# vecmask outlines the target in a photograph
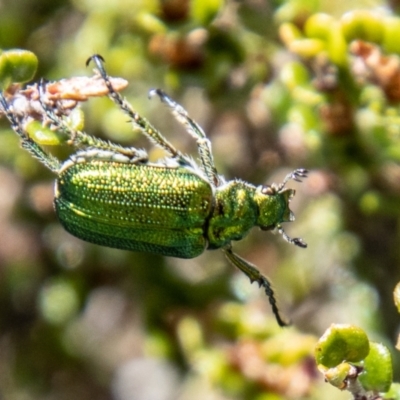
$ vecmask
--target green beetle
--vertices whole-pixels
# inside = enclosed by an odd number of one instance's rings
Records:
[[[183,258],[194,258],[207,249],[222,249],[229,260],[253,281],[264,287],[279,325],[283,326],[287,324],[280,315],[269,280],[261,274],[256,267],[233,252],[231,242],[244,238],[253,227],[257,226],[264,230],[277,230],[287,242],[306,248],[302,239],[289,237],[282,229],[281,223],[294,220],[289,203],[295,192],[284,187],[290,179],[298,181],[307,176],[306,169],[298,169],[287,175],[281,184],[255,186],[240,180],[227,181],[217,173],[214,163],[210,143],[201,127],[188,116],[186,111],[160,90],[152,90],[149,95],[156,95],[171,109],[173,114],[186,128],[188,132],[196,141],[201,162],[200,167],[188,156],[181,153],[157,130],[145,119],[136,113],[115,89],[104,67],[104,60],[100,55],[93,55],[88,61],[94,61],[98,71],[107,88],[109,96],[129,118],[133,125],[139,128],[149,139],[168,153],[169,157],[156,163],[149,162],[146,152],[135,148],[125,148],[113,143],[107,142],[77,130],[72,130],[62,117],[57,103],[48,101],[44,81],[39,86],[39,101],[43,120],[49,121],[53,127],[67,136],[71,145],[81,148],[64,162],[47,153],[26,133],[20,116],[1,92],[0,103],[15,132],[19,135],[23,147],[57,175],[54,200],[56,212],[60,221],[66,230],[78,238],[100,245],[129,250],[147,252]]]

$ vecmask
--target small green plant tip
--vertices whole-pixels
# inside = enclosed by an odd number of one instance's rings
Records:
[[[368,355],[363,362],[363,372],[360,374],[359,379],[364,389],[368,391],[380,392],[384,392],[388,391],[392,383],[393,376],[393,372],[391,355],[387,347],[380,343],[370,342],[370,350]]]
[[[54,280],[45,284],[41,290],[39,298],[38,307],[44,319],[51,324],[56,325],[60,325],[65,323],[75,315],[79,307],[79,303],[77,291],[71,283],[63,279],[57,279],[59,280]]]
[[[300,39],[294,40],[289,44],[288,49],[295,54],[303,58],[307,59],[315,57],[323,51],[326,50],[326,44],[323,40],[317,39],[307,38],[303,38],[305,39]]]
[[[309,131],[317,128],[318,124],[318,120],[315,115],[311,107],[305,104],[294,104],[288,111],[287,115],[288,121],[292,122],[296,124],[301,127],[304,132],[308,132]]]
[[[359,203],[360,207],[360,208],[365,214],[366,215],[372,215],[377,212],[382,208],[382,195],[379,193],[375,191],[367,191],[361,198]]]
[[[307,20],[305,24],[304,29],[305,35],[309,38],[313,38],[320,39],[326,41],[329,36],[329,32],[331,28],[335,23],[335,19],[330,15],[323,13],[317,13],[310,16]]]
[[[31,80],[35,75],[38,65],[38,60],[35,54],[26,50],[14,49],[3,51],[0,55],[0,84],[3,89],[7,88],[12,83],[23,83]]]
[[[367,10],[354,10],[348,12],[342,16],[341,20],[340,20],[342,32],[347,42],[358,39],[379,44],[382,40],[384,33],[384,17],[373,11]]]
[[[68,122],[70,126],[71,130],[76,131],[83,130],[84,126],[85,118],[84,114],[81,108],[74,108],[68,116]]]
[[[400,281],[396,286],[393,293],[394,298],[394,302],[399,313],[400,313]]]
[[[348,58],[347,54],[348,50],[348,45],[344,36],[340,28],[339,22],[335,22],[335,23],[331,25],[329,32],[327,46],[329,59],[336,65],[339,67],[346,67],[348,63]]]
[[[274,14],[274,18],[277,23],[281,23],[291,21],[303,21],[307,17],[318,11],[320,2],[317,0],[290,0],[288,1],[281,2],[281,4]]]
[[[396,16],[390,16],[384,18],[383,25],[383,35],[382,44],[385,51],[389,53],[393,53],[400,54],[400,42],[398,39],[400,36],[400,18]]]
[[[325,379],[332,385],[336,387],[341,390],[345,388],[346,385],[345,382],[352,368],[351,364],[344,362],[346,363],[341,363],[335,367],[327,369],[328,370],[321,368],[321,372],[325,373],[324,374]]]
[[[280,73],[280,79],[289,90],[293,90],[299,86],[309,85],[311,80],[310,75],[307,69],[302,62],[294,61],[293,62],[289,62],[284,65],[283,66]]]
[[[281,24],[279,28],[279,36],[281,40],[287,47],[295,40],[301,39],[304,38],[304,37],[298,27],[294,25],[295,24],[288,22],[284,22],[286,23]]]
[[[198,22],[200,25],[205,26],[209,25],[214,19],[224,4],[223,0],[192,0],[190,3],[190,13],[194,21]]]
[[[114,79],[107,74],[103,59],[99,54],[88,58],[87,63],[93,62],[97,70],[93,79],[84,80],[90,84],[101,80],[102,88],[95,91],[95,95],[100,95],[105,87],[107,95],[136,128],[153,143],[157,145],[168,154],[168,158],[155,162],[149,162],[147,151],[131,147],[124,147],[116,143],[105,141],[78,129],[83,123],[83,115],[73,116],[78,99],[87,100],[87,85],[76,85],[73,91],[73,103],[65,103],[62,96],[50,98],[43,82],[35,87],[39,98],[34,100],[25,97],[24,107],[14,107],[24,94],[17,91],[12,95],[0,93],[0,106],[15,132],[19,136],[22,146],[56,175],[54,202],[57,216],[66,230],[80,239],[103,246],[188,259],[196,257],[208,249],[221,249],[229,261],[249,278],[251,282],[257,282],[265,291],[278,324],[282,326],[288,325],[280,314],[270,281],[253,265],[232,251],[232,242],[243,239],[254,226],[264,230],[276,230],[288,243],[304,248],[308,245],[301,239],[288,237],[281,223],[294,221],[294,215],[288,206],[296,191],[285,187],[290,180],[301,182],[308,174],[307,170],[299,168],[286,175],[281,184],[256,185],[237,179],[228,181],[218,173],[214,161],[210,142],[202,128],[188,116],[187,111],[160,89],[150,90],[150,97],[157,96],[171,111],[174,116],[186,129],[188,134],[197,144],[200,161],[199,165],[189,156],[180,152],[151,123],[134,111],[130,105],[113,86]],[[57,145],[63,143],[70,145],[74,151],[67,160],[62,161],[44,149],[42,145]]]
[[[25,129],[29,137],[36,143],[40,145],[55,146],[63,144],[67,142],[68,138],[64,135],[57,131],[52,130],[48,127],[43,126],[41,122],[33,120],[26,124]]]
[[[390,389],[385,393],[382,396],[383,399],[392,400],[399,400],[400,398],[400,383],[393,383],[390,387]]]
[[[136,25],[146,32],[152,34],[158,34],[167,32],[167,27],[165,23],[161,19],[157,18],[154,14],[146,12],[139,12],[135,17],[135,25]]]
[[[347,325],[333,324],[324,334],[317,343],[315,350],[315,356],[317,364],[327,368],[332,368],[337,366],[344,361],[352,363],[363,361],[369,352],[369,341],[367,336],[363,330],[352,325]]]

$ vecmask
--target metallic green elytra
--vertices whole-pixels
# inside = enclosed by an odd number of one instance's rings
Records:
[[[109,247],[154,253],[183,258],[193,258],[202,253],[207,247],[207,241],[204,232],[205,224],[212,210],[213,195],[211,185],[198,175],[184,167],[170,168],[164,166],[140,164],[128,164],[106,161],[94,160],[89,163],[74,163],[61,171],[56,183],[55,205],[57,213],[63,226],[74,235],[88,241]]]
[[[240,180],[227,181],[216,172],[210,143],[201,127],[188,116],[186,111],[159,89],[150,91],[150,95],[157,95],[171,110],[176,119],[184,125],[197,144],[201,166],[197,165],[190,157],[181,153],[157,130],[145,119],[133,111],[131,107],[113,87],[112,80],[105,71],[102,56],[94,55],[88,61],[95,61],[97,72],[107,87],[108,95],[129,118],[134,127],[139,128],[151,141],[165,150],[170,156],[155,163],[149,162],[146,152],[133,147],[127,148],[99,139],[84,132],[72,129],[67,122],[70,110],[63,108],[62,100],[50,100],[46,94],[46,85],[43,81],[38,87],[40,104],[35,104],[36,119],[45,122],[68,138],[68,143],[78,150],[63,162],[45,151],[26,131],[25,127],[33,118],[16,111],[17,102],[0,92],[0,104],[13,129],[20,137],[22,146],[57,175],[54,200],[56,212],[64,228],[78,238],[101,245],[122,249],[147,252],[183,258],[194,258],[207,249],[221,249],[232,263],[246,274],[252,282],[257,281],[265,290],[279,325],[283,326],[287,323],[281,318],[269,280],[260,273],[256,267],[233,252],[231,242],[243,239],[253,227],[257,226],[264,230],[277,230],[286,241],[301,247],[307,246],[300,238],[291,238],[282,230],[281,223],[294,220],[289,203],[295,192],[284,187],[290,179],[298,181],[307,176],[306,169],[298,169],[287,175],[281,184],[255,186]]]

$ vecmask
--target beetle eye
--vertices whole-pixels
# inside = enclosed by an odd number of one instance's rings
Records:
[[[269,185],[266,185],[262,187],[261,192],[262,194],[267,195],[274,195],[276,192],[273,187]]]

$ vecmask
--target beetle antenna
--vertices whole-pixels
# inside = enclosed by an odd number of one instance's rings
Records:
[[[278,192],[279,192],[284,188],[288,181],[293,180],[298,182],[302,182],[302,179],[300,178],[306,178],[308,173],[308,170],[301,168],[299,168],[286,175],[286,176],[283,181],[278,187]]]
[[[292,238],[286,234],[286,233],[280,225],[276,226],[278,233],[282,235],[283,239],[289,243],[297,246],[303,248],[307,248],[307,244],[300,238]]]

